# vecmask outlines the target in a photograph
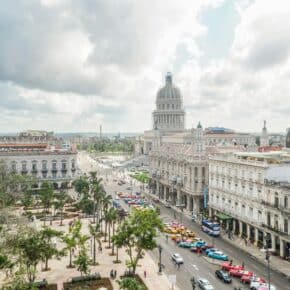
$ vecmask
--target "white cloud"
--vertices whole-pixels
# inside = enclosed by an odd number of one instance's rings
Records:
[[[0,112],[3,117],[0,123],[0,131],[16,131],[31,127],[44,128],[57,131],[86,131],[95,130],[101,122],[104,128],[110,131],[140,131],[151,128],[151,113],[153,109],[157,90],[164,82],[164,74],[169,70],[173,70],[175,83],[181,88],[187,113],[187,123],[189,127],[200,119],[205,126],[218,124],[239,129],[256,130],[260,128],[260,121],[267,117],[275,130],[283,130],[287,125],[287,110],[290,110],[288,81],[290,74],[289,60],[290,40],[288,29],[290,22],[288,1],[236,1],[236,7],[240,15],[240,22],[236,28],[234,40],[228,58],[212,62],[206,67],[200,67],[199,59],[202,54],[197,43],[202,35],[206,37],[207,29],[200,22],[199,15],[204,8],[215,8],[222,4],[223,0],[212,1],[172,0],[120,1],[108,0],[104,1],[58,0],[19,0],[16,8],[14,2],[6,0],[0,7]]]

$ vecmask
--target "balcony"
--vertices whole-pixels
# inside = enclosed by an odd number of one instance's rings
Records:
[[[39,172],[38,171],[35,167],[35,169],[32,169],[31,173],[35,175]]]
[[[57,171],[57,168],[52,168],[51,172],[54,173],[58,172]]]
[[[74,172],[76,171],[76,168],[74,167],[72,167],[71,171]]]
[[[263,227],[268,229],[276,233],[282,235],[286,235],[286,236],[289,234],[281,230],[277,227],[273,227],[270,225],[265,224],[261,224],[262,226]]]
[[[48,169],[46,168],[42,168],[41,172],[43,173],[47,173],[48,171]]]
[[[21,174],[27,174],[28,172],[28,170],[26,169],[22,169],[21,172]]]
[[[67,169],[66,168],[62,168],[61,171],[63,173],[67,173]]]

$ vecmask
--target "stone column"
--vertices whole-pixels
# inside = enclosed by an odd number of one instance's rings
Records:
[[[258,244],[259,232],[258,228],[254,228],[254,245],[257,246]]]
[[[275,250],[276,250],[276,236],[273,234],[271,234],[271,248]]]
[[[246,229],[247,239],[251,238],[250,237],[250,225],[248,224],[246,224]]]
[[[187,200],[187,210],[190,211],[190,195],[188,195],[186,196]]]
[[[242,237],[243,225],[242,221],[239,221],[239,237]]]
[[[181,191],[179,187],[178,186],[177,193],[177,204],[180,205],[181,203]]]
[[[280,236],[280,257],[285,257],[285,253],[286,255],[285,250],[285,243]]]
[[[235,234],[236,230],[236,221],[234,218],[232,222],[233,224],[232,233]]]

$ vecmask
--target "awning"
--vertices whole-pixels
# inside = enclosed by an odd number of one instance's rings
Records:
[[[228,220],[232,219],[232,217],[224,213],[218,213],[214,215],[221,220]]]

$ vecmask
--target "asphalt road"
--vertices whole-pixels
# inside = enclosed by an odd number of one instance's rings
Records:
[[[158,240],[163,249],[162,254],[162,262],[165,266],[164,272],[168,275],[176,275],[177,279],[177,286],[182,290],[191,290],[190,278],[193,276],[197,278],[202,277],[208,279],[216,289],[220,290],[227,289],[234,289],[234,287],[241,287],[241,289],[249,289],[249,287],[240,283],[239,280],[234,278],[232,285],[227,285],[215,278],[214,271],[219,267],[210,263],[201,256],[199,258],[195,253],[191,253],[188,249],[184,249],[177,247],[175,243],[170,240],[166,243],[165,235],[161,234]],[[225,253],[229,255],[230,259],[233,259],[234,264],[240,264],[244,262],[248,270],[253,271],[259,276],[262,277],[267,278],[267,268],[258,261],[252,258],[236,247],[219,238],[214,238],[214,245]],[[199,225],[193,222],[187,217],[178,212],[176,215],[178,219],[182,218],[182,222],[190,229],[196,232],[198,236],[211,244],[212,242],[212,238],[202,232]],[[125,189],[127,188],[129,183],[119,187],[116,182],[113,182],[113,177],[115,178],[121,174],[112,171],[112,176],[108,176],[108,181],[105,182],[105,188],[108,193],[114,196],[116,191],[132,192]],[[271,271],[271,283],[276,286],[278,290],[290,290],[290,283],[285,277],[278,273]],[[178,269],[176,268],[171,260],[171,255],[176,252],[180,253],[184,259],[185,263]],[[160,204],[161,216],[165,221],[173,220],[174,210],[166,208]],[[149,253],[158,264],[159,259],[159,253],[157,249]],[[88,166],[86,167],[91,170],[97,165],[87,159]],[[140,191],[140,187],[133,187],[133,192]],[[129,180],[126,176],[122,175],[123,180]],[[122,201],[124,207],[128,208],[128,206]]]

